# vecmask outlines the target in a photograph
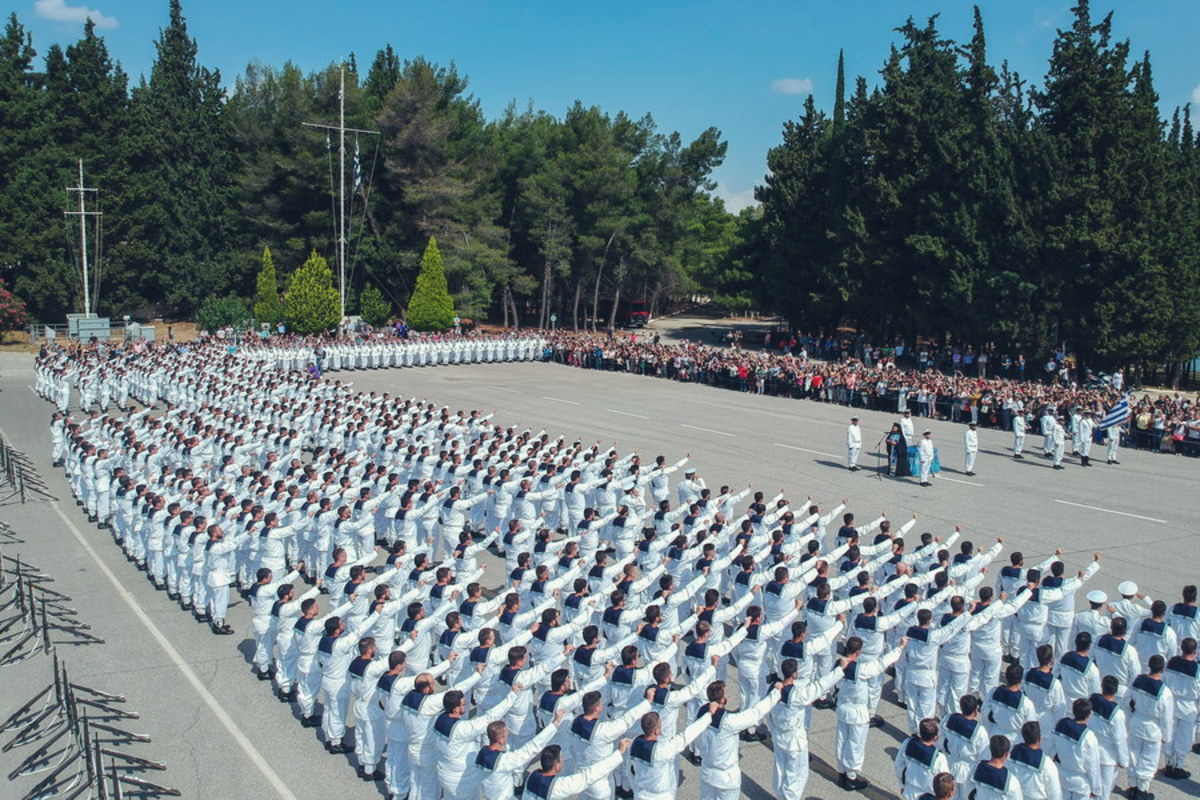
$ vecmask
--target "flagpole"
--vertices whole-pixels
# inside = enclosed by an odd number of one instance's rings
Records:
[[[337,131],[339,136],[339,174],[337,228],[337,250],[338,272],[341,318],[345,319],[347,290],[346,281],[346,259],[345,255],[347,239],[345,217],[345,185],[346,181],[345,168],[346,144],[345,139],[347,131],[357,134],[379,135],[380,131],[373,131],[345,127],[345,64],[339,67],[339,117],[337,126],[332,125],[303,122],[303,126],[329,131]]]
[[[339,167],[340,171],[339,188],[339,274],[341,313],[341,319],[345,319],[346,314],[345,255],[345,137],[345,69],[344,64],[340,69],[339,114]]]

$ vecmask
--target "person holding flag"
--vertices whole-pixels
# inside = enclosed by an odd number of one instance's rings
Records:
[[[1119,464],[1116,457],[1119,446],[1121,429],[1131,417],[1130,394],[1126,393],[1105,415],[1096,426],[1098,430],[1102,430],[1107,438],[1106,463],[1110,465]]]

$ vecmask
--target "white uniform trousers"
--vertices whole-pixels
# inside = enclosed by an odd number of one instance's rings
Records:
[[[1175,705],[1175,719],[1173,739],[1166,746],[1166,758],[1169,765],[1179,768],[1184,768],[1187,755],[1190,751],[1195,738],[1198,719],[1196,704],[1192,703],[1181,703],[1176,696]]]
[[[326,742],[331,745],[336,745],[340,743],[345,734],[345,719],[350,689],[347,681],[343,680],[336,683],[322,681],[321,687],[324,694],[324,703],[322,719],[322,729],[325,735]]]
[[[388,736],[386,748],[386,786],[390,797],[402,797],[410,791],[411,783],[411,772],[409,764],[407,739],[394,739]]]
[[[981,695],[993,688],[997,684],[1002,657],[1000,652],[994,652],[989,649],[979,648],[972,650],[970,677],[968,683],[968,691]]]
[[[316,700],[321,684],[321,672],[314,662],[309,672],[300,672],[297,677],[297,701],[302,717],[311,717],[314,713]]]
[[[839,720],[836,727],[835,736],[835,757],[839,773],[844,773],[851,778],[855,778],[863,766],[869,726],[865,724],[844,722]]]
[[[938,675],[939,697],[938,701],[942,714],[950,714],[958,710],[960,697],[968,692],[970,674],[969,668],[960,670],[961,664],[953,664],[943,661],[939,666]]]
[[[1100,783],[1101,789],[1100,800],[1107,800],[1115,786],[1118,775],[1116,764],[1101,764],[1099,769],[1100,773]]]
[[[1130,755],[1130,764],[1128,770],[1128,777],[1130,785],[1136,785],[1139,790],[1146,791],[1158,770],[1162,746],[1159,739],[1150,740],[1130,735],[1129,741]]]
[[[935,716],[936,706],[936,687],[914,686],[909,682],[906,688],[907,717],[910,731],[914,732],[918,731],[920,720]]]
[[[803,800],[809,774],[808,747],[795,750],[786,749],[776,745],[774,749],[774,761],[773,788],[775,797],[781,800]]]
[[[210,595],[210,603],[212,620],[214,624],[219,624],[224,622],[227,614],[229,599],[229,587],[227,584],[219,587],[211,588]]]
[[[740,793],[740,788],[720,789],[715,788],[702,781],[700,788],[700,800],[738,800]]]
[[[1073,643],[1070,636],[1072,626],[1062,627],[1047,624],[1046,633],[1048,641],[1054,648],[1055,657],[1058,658],[1073,649]]]

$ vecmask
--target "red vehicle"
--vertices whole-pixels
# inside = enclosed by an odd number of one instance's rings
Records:
[[[644,328],[650,319],[649,303],[642,301],[633,301],[622,299],[617,306],[614,323],[617,328]],[[606,300],[601,303],[601,313],[599,317],[606,325],[612,310],[612,300]]]
[[[626,328],[641,328],[646,326],[650,319],[649,304],[643,301],[622,301],[618,307],[617,323]]]

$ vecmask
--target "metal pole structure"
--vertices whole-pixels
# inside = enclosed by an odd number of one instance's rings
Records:
[[[79,171],[79,210],[81,225],[81,257],[83,280],[84,311],[86,316],[91,317],[90,288],[87,246],[85,198],[83,172],[83,162],[80,158],[78,163]]]
[[[78,211],[63,212],[69,216],[78,216],[80,221],[81,257],[83,288],[83,301],[85,315],[90,318],[92,314],[90,279],[89,272],[87,233],[86,229],[88,216],[100,216],[100,212],[87,212],[86,207],[86,192],[98,192],[98,189],[84,187],[83,161],[79,158],[78,165],[79,186],[75,187],[68,187],[67,192],[79,192],[79,202]]]
[[[345,217],[345,135],[346,131],[344,115],[345,107],[345,68],[343,64],[340,69],[339,114],[339,252],[340,317],[339,326],[346,315],[346,281],[345,248],[346,240]]]

